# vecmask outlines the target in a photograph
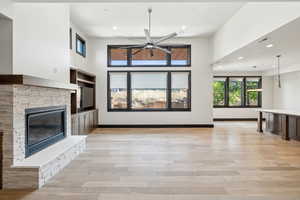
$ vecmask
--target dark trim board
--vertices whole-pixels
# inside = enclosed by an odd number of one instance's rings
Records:
[[[256,121],[259,119],[255,118],[214,118],[213,121]],[[264,118],[263,120],[265,120]]]
[[[214,124],[104,124],[102,125],[98,125],[98,128],[214,128]]]

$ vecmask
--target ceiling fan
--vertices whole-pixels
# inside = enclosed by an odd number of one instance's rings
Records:
[[[121,49],[140,48],[132,54],[134,55],[140,52],[144,49],[149,49],[150,51],[150,55],[152,58],[153,54],[154,56],[153,49],[157,49],[162,51],[168,54],[171,54],[171,51],[161,46],[159,46],[160,43],[175,37],[177,36],[177,33],[175,32],[162,37],[156,40],[152,39],[151,36],[151,18],[152,8],[148,8],[148,15],[149,25],[148,29],[144,29],[145,36],[146,38],[146,42],[142,44],[137,45],[133,45],[124,47],[121,47]]]

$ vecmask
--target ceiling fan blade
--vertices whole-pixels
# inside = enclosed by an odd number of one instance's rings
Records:
[[[167,49],[163,48],[159,46],[156,46],[155,44],[154,48],[158,49],[165,52],[165,53],[172,54],[170,53],[172,52]]]
[[[153,43],[156,44],[157,44],[162,42],[168,40],[177,36],[177,33],[175,32],[173,33],[172,33],[168,35],[162,37]]]
[[[142,44],[138,45],[132,45],[121,47],[120,48],[120,49],[124,49],[137,48],[141,48],[145,47],[145,44]]]
[[[144,34],[145,32],[146,39],[148,43],[152,43],[151,36],[150,38],[150,33],[148,29],[144,29]]]
[[[145,48],[142,48],[132,53],[132,55],[135,55],[143,50]]]

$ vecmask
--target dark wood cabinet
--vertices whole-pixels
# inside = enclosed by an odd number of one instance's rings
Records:
[[[85,135],[89,133],[95,128],[97,128],[98,122],[98,110],[96,109],[94,110],[86,111],[75,114],[72,115],[72,135]]]
[[[274,134],[279,135],[284,139],[287,140],[291,139],[300,141],[300,116],[289,115],[285,114],[265,113],[266,119],[266,131]]]
[[[274,133],[274,114],[270,113],[266,113],[265,115],[266,121],[266,131],[269,132]]]
[[[289,119],[289,125],[288,123],[289,129],[289,138],[292,139],[300,141],[300,117],[294,116],[290,116]]]

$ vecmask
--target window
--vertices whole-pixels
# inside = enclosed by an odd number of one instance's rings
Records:
[[[108,71],[108,111],[191,111],[191,99],[190,71],[129,71],[125,72],[115,71]]]
[[[190,56],[191,52],[190,51],[191,49],[187,47],[172,47],[171,50],[171,65],[174,66],[189,66],[190,64]]]
[[[108,45],[107,49],[108,63],[107,63],[109,67],[133,67],[131,66],[137,67],[150,66],[154,67],[169,66],[182,67],[191,66],[191,45],[162,46],[165,48],[167,48],[171,51],[171,55],[168,54],[160,50],[156,49],[151,50],[149,49],[134,48],[126,49],[122,49],[122,47],[126,47],[129,45]]]
[[[236,78],[230,77],[229,80],[229,96],[229,106],[242,106],[243,97],[243,78]]]
[[[260,84],[261,84],[260,78],[248,78],[250,77],[246,78],[246,94],[247,92],[246,101],[246,105],[249,106],[258,106],[260,105],[261,91],[257,90],[261,88]]]
[[[76,52],[80,55],[84,57],[86,56],[86,44],[85,40],[83,40],[77,33],[76,36]]]
[[[162,66],[166,66],[167,64],[166,53],[160,50],[156,49],[151,50],[147,49],[132,49],[132,62],[131,60],[132,66],[157,66],[155,65]]]
[[[128,65],[127,56],[127,49],[113,48],[110,49],[111,55],[110,53],[111,57],[112,58],[108,59],[110,63],[109,64],[109,65],[114,66],[124,66]]]
[[[172,103],[171,107],[175,109],[186,109],[190,107],[189,102],[190,97],[189,90],[190,86],[189,85],[190,81],[189,80],[189,72],[171,72],[171,103]]]
[[[127,73],[125,72],[121,72],[117,73],[110,73],[108,79],[109,77],[109,85],[110,103],[109,108],[114,109],[126,109],[127,107]]]
[[[72,28],[70,28],[69,31],[69,48],[72,49],[72,40],[73,42],[72,35]]]
[[[165,72],[149,72],[145,73],[141,72],[135,72],[131,73],[131,83],[132,105],[132,109],[162,109],[167,108],[167,73]]]
[[[213,85],[213,94],[214,106],[225,106],[225,92],[226,82],[226,78],[214,78]]]
[[[214,97],[213,101],[214,107],[261,107],[261,77],[225,77],[215,76],[213,83],[213,97]]]

